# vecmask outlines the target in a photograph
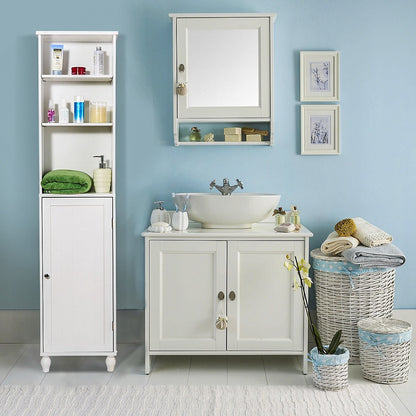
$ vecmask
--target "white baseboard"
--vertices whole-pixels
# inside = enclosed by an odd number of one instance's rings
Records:
[[[9,343],[24,344],[39,343],[39,336],[40,332],[39,321],[39,310],[0,310],[0,343]],[[144,310],[117,310],[117,343],[142,343],[144,340]],[[410,322],[416,328],[416,309],[401,309],[393,311],[393,318],[400,319]],[[314,320],[315,314],[312,315]],[[311,335],[309,339],[311,343]]]
[[[39,310],[0,310],[0,343],[34,344],[39,343],[40,337]],[[144,338],[144,310],[117,310],[117,343],[136,343],[143,342]]]

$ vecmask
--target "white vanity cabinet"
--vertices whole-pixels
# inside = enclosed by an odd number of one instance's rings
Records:
[[[114,370],[116,353],[115,240],[115,189],[116,88],[116,43],[118,31],[37,31],[38,45],[38,95],[39,161],[40,259],[40,351],[42,371],[49,372],[52,356],[104,356],[108,372]],[[46,173],[53,170],[75,170],[87,173],[92,179],[94,169],[98,167],[97,155],[103,155],[107,166],[111,168],[112,176],[110,193],[96,193],[93,187],[88,193],[74,194],[45,193],[40,183]],[[52,74],[51,57],[51,47],[55,44],[63,45],[63,63],[62,74]],[[73,103],[76,96],[84,96],[84,123],[75,123],[73,115]],[[101,47],[105,57],[103,74],[95,74],[93,70],[93,58],[96,47]],[[106,117],[101,113],[98,123],[97,115],[92,112],[92,103],[100,103],[102,109],[106,106]],[[72,75],[72,67],[85,67],[86,73],[82,75]],[[60,117],[59,108],[65,106],[70,118]],[[47,113],[51,106],[56,112],[55,122]]]
[[[234,14],[170,14],[173,25],[174,134],[175,145],[248,145],[269,145],[273,143],[273,76],[274,28],[275,14],[250,13]],[[246,127],[269,131],[269,135],[264,136],[261,141],[250,141],[243,137],[241,141],[225,141],[224,127]],[[209,133],[214,133],[214,142],[194,142],[187,140],[192,126],[200,128],[202,137]]]
[[[152,355],[181,354],[222,354],[302,355],[304,359],[303,369],[306,374],[307,326],[300,292],[293,289],[294,278],[293,269],[290,273],[283,265],[287,254],[308,259],[310,233],[305,227],[298,233],[287,234],[274,232],[272,224],[257,224],[248,230],[224,230],[191,228],[186,232],[173,232],[166,234],[144,232],[146,251],[146,287],[145,372],[150,373],[150,359]],[[217,329],[216,321],[222,314],[228,318],[227,329]]]

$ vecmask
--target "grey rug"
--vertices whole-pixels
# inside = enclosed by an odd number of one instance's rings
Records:
[[[379,385],[353,385],[346,389],[336,392],[321,391],[310,386],[218,386],[198,385],[178,386],[148,385],[146,386],[91,386],[69,387],[41,386],[0,386],[0,416],[73,416],[77,415],[124,416],[140,415],[147,416],[299,416],[385,416],[399,416]]]

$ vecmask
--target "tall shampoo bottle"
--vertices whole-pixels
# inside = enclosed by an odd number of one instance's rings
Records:
[[[97,193],[109,193],[111,188],[111,184],[112,172],[111,168],[106,168],[104,160],[104,154],[95,156],[100,158],[99,168],[93,170],[93,179],[95,191]]]

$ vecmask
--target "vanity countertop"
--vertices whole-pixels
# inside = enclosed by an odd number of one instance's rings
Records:
[[[141,234],[143,237],[163,239],[182,239],[186,238],[193,239],[228,239],[232,238],[239,239],[243,238],[258,239],[266,238],[269,239],[275,239],[292,240],[303,239],[314,236],[312,232],[303,226],[299,232],[293,232],[287,233],[274,231],[275,223],[255,223],[251,229],[202,229],[199,223],[190,223],[189,228],[185,231],[173,231],[165,233],[160,233],[145,231]]]

